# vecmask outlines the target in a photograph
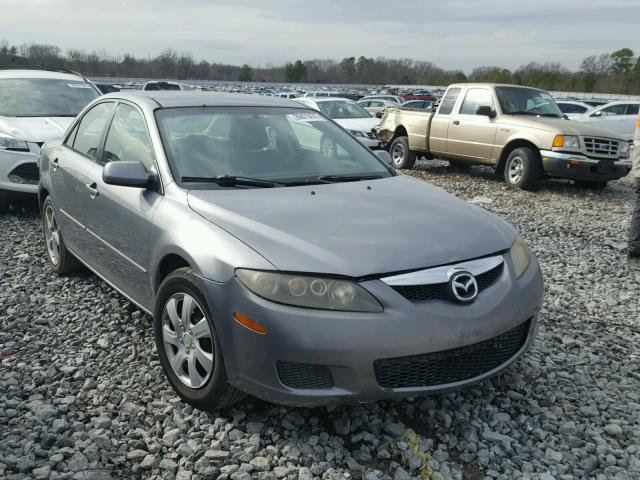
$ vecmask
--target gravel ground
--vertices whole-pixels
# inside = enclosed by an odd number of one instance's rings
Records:
[[[38,214],[30,209],[0,215],[0,360],[0,479],[81,479],[148,478],[185,480],[270,478],[310,479],[314,478],[419,479],[623,479],[640,478],[640,421],[639,324],[640,273],[631,273],[625,264],[625,242],[630,212],[630,181],[614,182],[601,195],[560,182],[547,182],[538,193],[509,191],[482,167],[460,174],[440,162],[420,163],[414,174],[502,216],[517,226],[540,260],[548,287],[539,336],[532,350],[503,375],[462,391],[442,396],[330,408],[300,409],[279,407],[249,398],[218,416],[195,410],[180,402],[165,380],[155,351],[150,319],[88,272],[57,279],[46,266]]]

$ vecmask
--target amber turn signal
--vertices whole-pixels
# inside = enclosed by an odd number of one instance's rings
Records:
[[[244,315],[237,312],[234,312],[232,316],[236,322],[254,332],[260,334],[267,334],[267,329],[258,323],[253,321]]]
[[[564,136],[562,135],[556,135],[553,142],[553,147],[563,147],[564,145]]]

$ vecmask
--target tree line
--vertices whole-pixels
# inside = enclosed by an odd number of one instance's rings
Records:
[[[511,70],[495,66],[476,67],[469,75],[460,70],[445,70],[428,61],[383,58],[350,57],[337,61],[329,59],[299,60],[276,66],[254,67],[247,64],[240,66],[197,60],[188,52],[179,52],[169,47],[154,57],[139,58],[130,54],[110,55],[105,51],[87,51],[79,49],[69,49],[65,51],[54,45],[36,44],[11,45],[6,39],[0,42],[0,65],[28,65],[65,68],[81,72],[89,76],[106,76],[140,78],[196,79],[203,80],[307,83],[441,85],[466,81],[510,83],[533,86],[549,90],[563,91],[640,94],[640,58],[628,47],[606,54],[588,56],[583,60],[578,71],[571,71],[558,63],[529,63],[515,70]]]

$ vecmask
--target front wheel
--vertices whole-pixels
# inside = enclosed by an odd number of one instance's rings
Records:
[[[56,213],[53,202],[50,196],[47,196],[44,201],[42,209],[42,213],[43,229],[48,261],[52,269],[59,275],[63,275],[79,269],[80,265],[78,261],[66,247],[58,225]]]
[[[417,158],[416,152],[410,150],[407,136],[395,137],[390,146],[389,151],[392,158],[394,167],[397,169],[409,169],[413,168]]]
[[[537,151],[531,148],[525,147],[521,147],[513,150],[507,158],[504,168],[504,177],[506,182],[509,187],[532,191],[536,190],[542,177],[542,170],[539,156]]]
[[[180,268],[167,276],[160,285],[154,313],[154,328],[156,345],[161,364],[170,383],[179,396],[196,408],[212,411],[228,406],[246,395],[230,385],[227,377],[218,336],[210,309],[198,285],[199,279],[190,268]]]

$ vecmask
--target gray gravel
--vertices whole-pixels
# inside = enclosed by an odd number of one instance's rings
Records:
[[[301,409],[278,407],[250,398],[218,416],[194,410],[180,401],[166,383],[155,351],[150,319],[88,272],[58,279],[47,269],[37,213],[31,209],[0,215],[0,368],[0,479],[81,479],[149,478],[178,480],[271,478],[308,479],[324,478],[405,479],[627,479],[640,478],[640,326],[640,273],[631,273],[624,264],[625,240],[630,212],[631,189],[627,180],[611,184],[601,195],[560,182],[547,182],[539,193],[508,190],[482,167],[460,174],[442,163],[420,163],[414,174],[502,216],[518,227],[540,260],[548,286],[538,339],[530,353],[501,376],[466,390],[442,396],[329,408]]]

